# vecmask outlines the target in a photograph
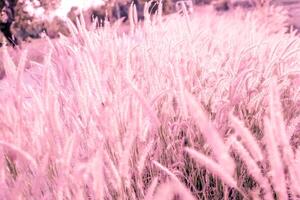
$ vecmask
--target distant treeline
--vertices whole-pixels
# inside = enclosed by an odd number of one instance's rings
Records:
[[[10,31],[10,33],[20,40],[25,40],[31,38],[38,38],[43,31],[51,37],[57,37],[59,32],[66,35],[68,32],[64,21],[58,17],[55,17],[51,20],[45,20],[31,15],[25,8],[28,3],[32,4],[34,9],[37,9],[41,7],[48,13],[55,9],[59,4],[60,0],[29,0],[25,1],[9,0],[1,0],[0,3],[1,16],[0,20],[1,24],[1,30],[2,34],[5,32],[3,27],[6,26],[5,29]],[[129,7],[133,2],[136,6],[139,20],[143,20],[143,12],[144,4],[149,0],[112,0],[102,6],[92,8],[83,13],[88,16],[89,20],[95,19],[99,21],[99,25],[106,18],[112,21],[114,21],[119,18],[124,18],[125,22],[127,20]],[[175,4],[177,0],[163,0],[163,13],[167,14],[175,11]],[[153,0],[148,11],[153,13],[157,10],[159,1],[157,0]],[[69,12],[68,16],[74,21],[78,14],[76,8],[72,8]],[[204,3],[209,0],[195,0],[194,3]],[[9,24],[2,18],[8,18]],[[0,41],[1,39],[1,32],[0,34]],[[13,15],[9,14],[13,12]]]
[[[21,1],[15,0],[0,0],[0,4],[1,16],[0,21],[1,25],[0,42],[2,41],[3,35],[11,42],[17,42],[9,37],[13,36],[19,40],[26,40],[32,38],[39,38],[43,32],[52,38],[57,36],[61,33],[66,35],[68,32],[65,21],[58,17],[51,18],[51,20],[34,16],[26,11],[26,6],[31,3],[33,10],[37,10],[41,8],[48,14],[57,8],[61,0],[25,0]],[[94,20],[98,21],[100,27],[103,23],[104,19],[108,19],[110,21],[114,21],[122,17],[126,21],[128,17],[129,6],[133,3],[136,5],[138,17],[141,21],[143,18],[144,3],[150,2],[149,13],[155,13],[158,7],[158,3],[162,2],[163,13],[166,14],[172,13],[176,11],[175,5],[178,0],[151,0],[153,1],[145,0],[110,0],[105,5],[91,8],[82,13],[85,15],[85,19],[89,21]],[[225,10],[229,9],[228,3],[232,0],[191,0],[194,5],[201,4],[208,4],[214,2],[216,10]],[[73,22],[79,15],[78,10],[75,7],[69,10],[68,16]]]

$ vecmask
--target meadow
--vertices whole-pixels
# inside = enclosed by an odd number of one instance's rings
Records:
[[[300,39],[295,30],[287,27],[288,14],[279,7],[266,7],[247,11],[238,9],[225,13],[216,13],[210,8],[190,14],[162,16],[159,12],[154,17],[145,12],[145,21],[138,22],[133,8],[130,12],[130,26],[127,33],[120,31],[121,23],[108,24],[101,28],[87,27],[82,17],[76,25],[69,21],[70,37],[61,37],[55,41],[45,38],[46,42],[36,46],[24,46],[16,52],[6,47],[1,48],[1,66],[5,71],[5,75],[0,81],[0,199],[8,200],[23,199],[44,199],[141,200],[246,199],[300,199],[300,132],[300,91],[299,87],[300,81]]]

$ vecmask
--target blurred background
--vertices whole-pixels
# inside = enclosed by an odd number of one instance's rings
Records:
[[[0,0],[0,7],[1,11],[0,24],[1,28],[0,37],[0,43],[3,39],[5,34],[9,37],[10,33],[16,39],[11,42],[24,41],[29,41],[35,38],[39,38],[46,34],[51,38],[59,37],[59,33],[66,35],[68,35],[68,30],[66,24],[66,19],[68,18],[75,22],[77,17],[78,17],[82,11],[86,22],[91,22],[93,18],[97,20],[100,26],[105,18],[112,22],[122,18],[125,23],[127,19],[129,7],[132,2],[137,6],[138,19],[143,20],[143,9],[144,5],[147,0],[64,0]],[[265,2],[261,0],[189,0],[194,6],[198,6],[212,4],[217,11],[224,11],[228,10],[233,6],[240,6],[246,8],[261,6]],[[290,11],[296,16],[293,23],[297,24],[299,20],[300,7],[298,1],[286,0],[273,0],[272,2],[282,5],[287,6]],[[169,14],[176,11],[176,3],[179,0],[163,0],[163,14]],[[151,5],[149,11],[153,13],[155,12],[159,1],[155,0],[151,2]]]

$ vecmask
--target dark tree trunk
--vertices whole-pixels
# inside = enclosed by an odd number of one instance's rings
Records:
[[[15,19],[15,7],[17,3],[17,1],[15,0],[4,0],[0,5],[1,12],[0,23],[0,30],[3,34],[8,42],[12,45],[15,46],[17,43],[17,41],[13,35],[11,31],[11,26]],[[2,45],[0,42],[0,46],[2,46]]]

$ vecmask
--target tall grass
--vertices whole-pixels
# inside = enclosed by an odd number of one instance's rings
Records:
[[[107,23],[105,27],[88,31],[79,19],[77,27],[69,23],[71,38],[62,37],[55,42],[49,40],[47,44],[49,50],[42,63],[31,62],[26,50],[22,50],[20,59],[12,60],[5,46],[1,64],[6,72],[5,78],[0,81],[0,199],[177,199],[298,199],[300,194],[299,149],[297,142],[299,118],[299,56],[300,40],[294,32],[288,33],[284,25],[285,13],[275,13],[270,9],[262,9],[246,12],[238,10],[222,15],[212,12],[196,13],[188,19],[177,15],[147,17],[143,23],[132,20],[131,34],[119,34],[118,27]],[[283,23],[275,24],[271,14]]]

